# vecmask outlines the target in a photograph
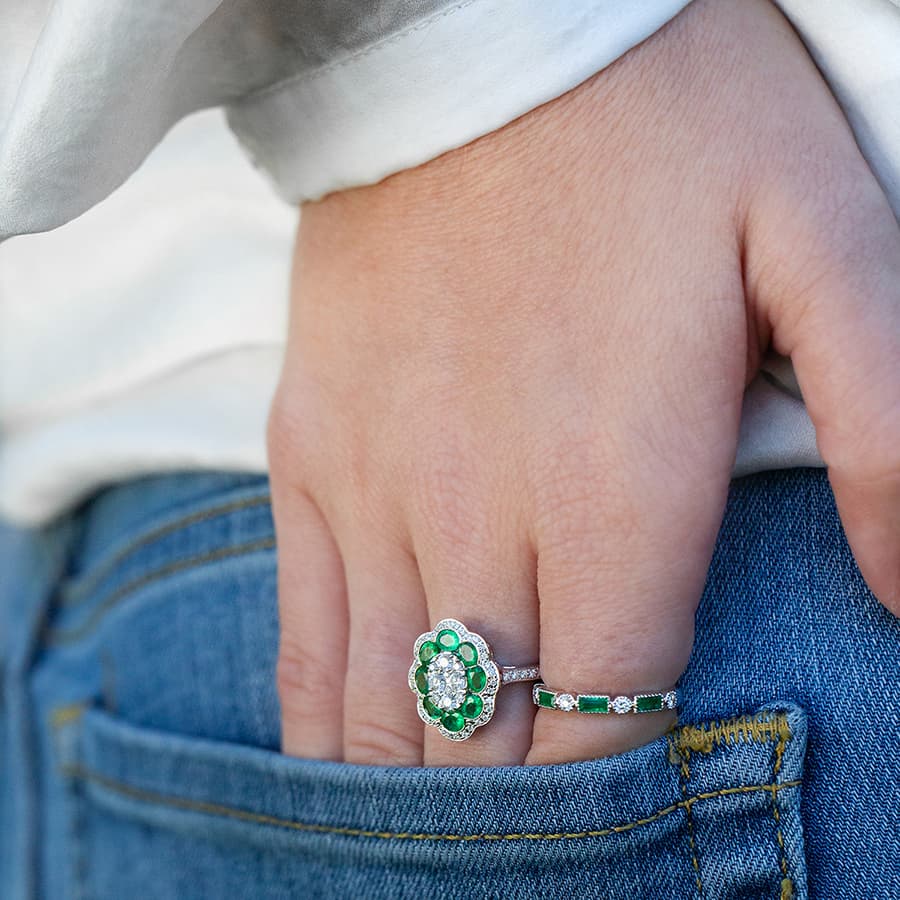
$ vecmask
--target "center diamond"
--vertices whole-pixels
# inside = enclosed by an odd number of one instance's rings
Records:
[[[458,708],[465,701],[467,692],[467,679],[464,663],[453,653],[444,651],[438,654],[429,664],[426,675],[430,699],[440,710],[447,711]]]

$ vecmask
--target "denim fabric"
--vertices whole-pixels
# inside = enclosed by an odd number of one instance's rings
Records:
[[[650,745],[610,759],[541,767],[390,769],[281,757],[274,672],[277,638],[274,540],[266,479],[228,475],[180,475],[139,480],[102,492],[75,514],[38,533],[0,528],[0,653],[3,662],[0,724],[0,894],[4,898],[378,898],[466,897],[475,898],[897,898],[900,881],[900,743],[898,721],[900,624],[872,598],[848,550],[822,468],[753,474],[734,482],[698,616],[696,649],[681,685],[685,700],[679,727]]]

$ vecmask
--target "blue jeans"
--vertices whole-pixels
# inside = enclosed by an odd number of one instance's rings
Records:
[[[0,892],[4,900],[90,898],[501,898],[895,898],[900,896],[900,623],[874,600],[855,566],[839,523],[824,469],[793,469],[734,480],[697,620],[696,648],[684,678],[682,725],[652,744],[614,758],[554,766],[456,769],[385,768],[286,758],[279,754],[279,713],[274,681],[277,635],[274,537],[266,479],[250,476],[191,474],[141,479],[107,490],[46,530],[29,532],[0,527]]]

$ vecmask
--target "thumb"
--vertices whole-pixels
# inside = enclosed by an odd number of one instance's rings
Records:
[[[874,595],[896,615],[900,615],[900,228],[885,197],[848,133],[832,157],[817,167],[804,160],[803,173],[766,191],[749,218],[747,234],[747,280],[750,294],[771,325],[773,346],[781,353],[791,357],[806,406],[815,428],[818,448],[826,466],[846,535],[859,567]],[[753,222],[779,223],[774,231],[754,227]]]

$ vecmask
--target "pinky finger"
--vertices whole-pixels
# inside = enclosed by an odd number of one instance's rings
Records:
[[[317,505],[309,495],[292,487],[284,494],[273,484],[273,503],[277,543],[280,634],[277,677],[282,716],[282,751],[288,755],[339,761],[343,758],[343,729],[342,686],[334,683],[345,674],[348,633],[347,593],[342,558],[330,529]]]

